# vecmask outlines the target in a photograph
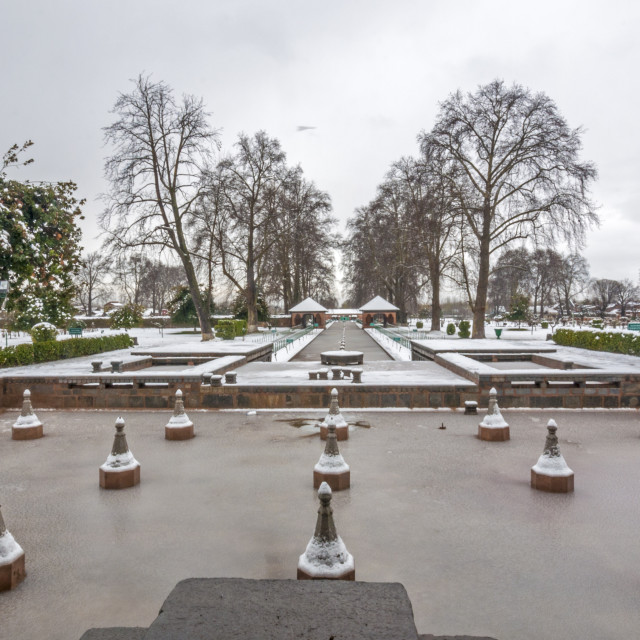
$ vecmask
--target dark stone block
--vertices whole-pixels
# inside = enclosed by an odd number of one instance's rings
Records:
[[[396,583],[372,583],[326,580],[252,580],[223,578],[219,579],[189,579],[178,583],[163,605],[159,615],[144,636],[145,640],[228,640],[242,638],[246,640],[281,640],[286,637],[310,640],[326,640],[331,637],[353,640],[418,640],[411,604],[403,585]]]
[[[99,628],[91,629],[85,632],[79,640],[143,640],[147,630],[146,628],[136,627],[127,628],[123,627],[116,627],[112,628]]]
[[[422,634],[418,636],[419,640],[497,640],[494,638],[483,636],[484,637],[472,636],[465,635],[463,636],[437,636],[430,634]]]

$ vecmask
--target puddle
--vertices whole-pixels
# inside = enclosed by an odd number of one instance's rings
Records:
[[[289,419],[277,419],[278,422],[285,422],[296,428],[301,428],[307,426],[315,425],[319,420],[314,419],[294,418]]]
[[[278,419],[275,421],[287,423],[295,428],[314,427],[322,420],[322,416],[317,418],[284,418]],[[369,422],[365,421],[359,421],[353,422],[349,421],[348,423],[350,427],[357,427],[369,429],[371,426]]]

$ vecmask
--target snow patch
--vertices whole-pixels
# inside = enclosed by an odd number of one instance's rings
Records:
[[[115,455],[110,454],[107,458],[106,462],[99,468],[110,472],[117,471],[117,472],[130,470],[140,465],[134,457],[131,451],[128,451],[124,453]]]
[[[0,564],[7,564],[11,563],[21,556],[24,552],[20,545],[15,540],[11,533],[7,529],[0,537]]]
[[[550,456],[542,453],[535,466],[531,467],[533,471],[541,475],[557,477],[567,477],[573,475],[573,471],[568,466],[562,454],[558,456]]]
[[[348,551],[339,535],[335,541],[323,541],[312,538],[308,544],[304,554],[299,557],[298,567],[307,573],[316,576],[328,578],[334,577],[355,569],[355,565],[353,557]]]

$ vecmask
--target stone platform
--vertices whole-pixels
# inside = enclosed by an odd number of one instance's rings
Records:
[[[307,640],[326,640],[330,638],[350,640],[404,640],[437,639],[436,635],[419,636],[415,627],[411,603],[403,586],[398,583],[378,583],[334,581],[254,580],[235,578],[189,579],[179,582],[165,601],[158,616],[148,629],[134,628],[92,629],[83,634],[81,640],[176,640],[180,639],[207,640],[280,640],[287,638],[303,638]]]

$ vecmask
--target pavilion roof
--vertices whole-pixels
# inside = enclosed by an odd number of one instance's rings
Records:
[[[395,311],[399,311],[399,308],[395,306],[380,296],[376,296],[371,300],[360,308],[360,312],[371,312],[369,311],[378,312]]]
[[[307,313],[326,312],[327,309],[309,297],[304,300],[289,310],[290,313]]]

